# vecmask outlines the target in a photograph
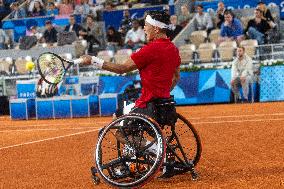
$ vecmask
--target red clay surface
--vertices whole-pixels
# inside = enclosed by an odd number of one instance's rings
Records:
[[[178,111],[194,124],[200,135],[203,146],[202,157],[196,169],[200,175],[200,180],[193,182],[189,174],[176,176],[166,181],[154,180],[144,186],[144,188],[216,188],[277,188],[284,188],[284,102],[280,103],[268,103],[216,105],[178,107]],[[21,188],[69,188],[91,188],[111,188],[105,184],[94,186],[91,181],[90,168],[93,164],[93,154],[99,128],[111,122],[111,117],[98,117],[83,119],[47,120],[39,121],[35,120],[27,121],[11,121],[9,117],[0,117],[0,189]]]

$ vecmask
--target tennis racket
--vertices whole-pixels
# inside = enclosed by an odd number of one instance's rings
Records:
[[[61,82],[63,79],[68,69],[73,65],[81,63],[84,60],[80,59],[76,59],[71,61],[70,60],[66,60],[54,53],[48,52],[47,52],[40,54],[40,55],[37,60],[37,66],[39,73],[43,79],[43,80],[49,84],[53,84],[55,85]]]

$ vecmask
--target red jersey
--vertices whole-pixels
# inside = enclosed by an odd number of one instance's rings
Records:
[[[168,38],[166,39],[161,38],[153,41],[142,47],[139,51],[132,54],[131,58],[139,69],[142,85],[142,94],[140,98],[135,102],[135,107],[145,108],[147,102],[153,99],[158,98],[169,98],[171,89],[172,81],[176,68],[179,67],[181,61],[180,60],[179,52],[177,48]]]

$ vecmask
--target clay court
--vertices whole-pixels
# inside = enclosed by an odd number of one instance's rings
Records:
[[[199,133],[203,146],[202,156],[197,168],[201,178],[197,181],[191,181],[190,174],[176,176],[166,181],[154,180],[144,186],[144,188],[241,188],[284,188],[284,103],[256,103],[252,104],[211,105],[178,107],[178,111],[191,121]],[[93,164],[93,153],[99,128],[111,122],[112,117],[96,117],[84,119],[71,119],[16,121],[11,121],[9,117],[0,117],[0,189],[21,188],[49,188],[109,188],[109,186],[102,184],[94,186],[91,181],[90,168]]]

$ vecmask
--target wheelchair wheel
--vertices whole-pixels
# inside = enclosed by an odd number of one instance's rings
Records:
[[[165,142],[163,138],[162,133],[157,123],[150,118],[139,114],[129,114],[120,117],[105,127],[99,136],[95,152],[95,162],[98,174],[101,176],[104,181],[112,186],[122,188],[129,188],[138,187],[145,184],[147,182],[158,172],[164,158],[165,152]]]
[[[171,158],[174,158],[174,163],[175,161],[174,167],[178,169],[182,169],[186,167],[185,165],[192,165],[195,167],[199,161],[201,156],[202,148],[200,138],[196,130],[193,126],[186,118],[181,115],[177,113],[177,121],[174,127],[166,127],[165,130],[165,134],[167,138],[167,146],[170,146],[176,154],[176,156]]]

